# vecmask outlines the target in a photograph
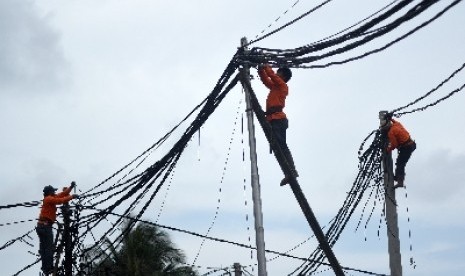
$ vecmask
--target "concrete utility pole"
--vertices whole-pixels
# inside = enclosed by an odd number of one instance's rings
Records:
[[[384,181],[385,189],[386,216],[388,243],[389,259],[391,276],[402,276],[402,268],[400,248],[399,230],[398,226],[397,203],[395,196],[394,185],[393,164],[392,155],[385,152],[383,156]],[[380,111],[379,113],[380,125],[384,124],[385,116],[388,111]]]
[[[58,224],[57,222],[58,228],[55,238],[54,247],[56,250],[55,263],[53,271],[52,276],[56,276],[58,270],[59,262],[61,257],[61,253],[63,250],[63,238],[61,241],[58,247],[58,241],[62,232],[62,224]]]
[[[251,107],[250,92],[246,87],[244,87],[246,103],[246,109],[248,126],[251,170],[251,176],[252,194],[254,215],[256,238],[258,273],[259,276],[267,276],[266,265],[265,245],[264,236],[263,218],[262,209],[262,204],[260,190],[259,176],[258,171],[256,147],[255,130],[253,114],[253,111]],[[241,70],[243,75],[249,77],[249,68],[244,66]],[[245,37],[241,39],[241,46],[247,45],[247,40]]]
[[[234,272],[235,272],[234,276],[242,276],[242,269],[240,263],[234,263]]]
[[[65,253],[64,260],[64,264],[65,276],[72,276],[73,256],[72,238],[71,233],[71,229],[70,225],[71,221],[70,217],[72,212],[69,207],[69,204],[63,204],[62,209],[64,226],[63,235],[62,237],[64,241]]]
[[[345,276],[344,272],[341,267],[318,222],[299,184],[295,178],[291,176],[289,184],[299,205],[316,237],[332,268],[337,276]],[[250,91],[251,108],[253,109],[268,141],[282,170],[285,175],[292,175],[292,169],[276,140],[277,139],[273,139],[273,133],[270,125],[265,118],[265,113],[261,107],[256,96],[253,92],[250,82],[249,75],[242,71],[241,81],[244,89]]]

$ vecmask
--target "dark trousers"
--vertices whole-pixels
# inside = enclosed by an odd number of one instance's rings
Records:
[[[416,148],[416,144],[414,141],[413,143],[408,145],[399,147],[398,150],[398,154],[396,162],[395,177],[396,180],[403,180],[405,176],[405,167],[413,152]]]
[[[274,119],[276,120],[271,120],[270,122],[274,136],[274,139],[276,139],[287,161],[294,171],[296,171],[293,158],[291,153],[287,145],[286,138],[286,131],[288,127],[288,119]]]
[[[36,228],[36,231],[39,237],[40,245],[39,249],[39,253],[41,257],[42,263],[42,271],[46,274],[52,271],[53,267],[53,257],[54,249],[52,224],[44,225],[39,223]]]

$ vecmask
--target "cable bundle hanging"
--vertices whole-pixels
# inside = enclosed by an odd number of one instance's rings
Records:
[[[354,212],[363,198],[366,191],[370,188],[376,190],[377,194],[382,186],[381,182],[383,176],[383,172],[381,168],[382,154],[383,148],[385,144],[385,139],[379,130],[373,130],[363,141],[358,151],[359,161],[359,171],[349,192],[342,206],[338,212],[333,222],[326,233],[326,237],[330,246],[334,246]],[[312,261],[306,261],[289,275],[307,275],[313,273],[318,269],[325,257],[323,251],[319,247],[306,259]],[[364,151],[362,151],[367,140],[374,135],[371,145]]]
[[[129,207],[125,208],[122,214],[126,216],[135,211],[134,219],[140,219],[151,203],[164,183],[171,173],[191,138],[196,133],[218,106],[227,94],[236,84],[238,79],[234,77],[230,83],[226,85],[236,69],[235,55],[215,87],[205,101],[203,106],[194,120],[173,147],[166,155],[143,171],[133,176],[130,175],[131,171],[115,184],[109,185],[108,180],[113,178],[120,173],[124,168],[96,187],[84,193],[84,197],[99,200],[89,205],[92,208],[99,208],[104,211],[92,213],[81,217],[80,227],[84,230],[79,237],[82,241],[89,234],[91,230],[101,223],[108,215],[125,202],[129,202]],[[112,227],[95,240],[94,244],[84,250],[89,251],[94,248],[101,247],[115,227]],[[122,238],[134,225],[134,223],[130,223],[119,236],[115,238],[116,245],[121,242]],[[113,224],[115,226],[121,225],[123,221],[123,217],[119,217]],[[136,211],[137,205],[142,207]],[[126,168],[135,161],[124,167]],[[142,157],[143,161],[147,157]],[[144,152],[148,153],[150,149]]]
[[[429,20],[415,28],[406,34],[382,47],[352,58],[336,62],[333,61],[323,65],[308,65],[311,63],[350,51],[392,31],[403,24],[416,17],[430,8],[430,7],[439,2],[438,0],[432,1],[424,0],[417,4],[393,21],[381,26],[378,25],[385,21],[404,9],[414,1],[411,0],[403,0],[381,14],[355,29],[351,31],[329,39],[297,48],[291,49],[274,49],[254,47],[247,56],[241,56],[241,60],[252,66],[256,66],[263,63],[267,63],[275,67],[321,68],[344,63],[362,58],[385,49],[391,46],[422,28],[435,20],[462,0],[458,0],[454,1]],[[326,52],[316,55],[316,52],[328,49]],[[339,47],[332,50],[330,48],[337,47]],[[311,56],[308,54],[315,54]]]

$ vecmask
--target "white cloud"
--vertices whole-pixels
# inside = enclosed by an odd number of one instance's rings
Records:
[[[51,25],[48,17],[39,15],[36,7],[34,1],[12,1],[9,0],[0,2],[0,31],[3,35],[0,39],[0,87],[2,90],[2,94],[9,92],[10,93],[25,94],[29,96],[60,88],[67,81],[69,68],[60,45],[60,35]]]

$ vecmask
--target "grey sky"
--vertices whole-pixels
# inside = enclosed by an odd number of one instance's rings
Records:
[[[242,35],[253,39],[296,1],[223,1],[53,1],[4,1],[0,3],[0,165],[0,203],[11,203],[40,200],[43,185],[65,186],[73,179],[83,191],[93,187],[138,155],[168,131],[210,92],[237,48]],[[405,105],[433,88],[465,62],[464,53],[465,37],[460,27],[465,25],[465,4],[461,3],[442,17],[414,35],[382,52],[348,64],[321,69],[295,69],[285,110],[289,118],[288,142],[300,174],[302,188],[323,227],[339,210],[357,172],[357,150],[364,137],[378,125],[378,111]],[[404,191],[398,192],[404,275],[463,275],[465,249],[463,213],[465,209],[463,180],[465,176],[464,93],[460,93],[430,109],[401,117],[402,122],[417,142],[418,148],[407,167],[407,200]],[[242,90],[238,87],[232,91],[202,129],[200,146],[193,140],[181,159],[168,192],[164,189],[146,215],[146,219],[155,221],[165,200],[159,223],[202,233],[206,232],[214,217],[219,197],[221,201],[218,215],[210,235],[247,244],[254,243],[250,188],[247,184],[245,193],[243,179],[248,177],[249,164],[241,160],[243,148],[240,121],[244,107]],[[288,250],[313,235],[290,189],[279,187],[281,173],[257,124],[258,153],[267,249],[281,251]],[[257,46],[273,48],[295,48],[328,36],[356,22],[391,1],[333,1],[318,12],[260,42]],[[378,235],[380,212],[379,206],[367,228],[354,231],[361,205],[334,250],[342,265],[389,275],[386,230],[383,224]],[[256,263],[249,250],[207,241],[196,263],[204,274],[211,267],[230,266],[234,261],[247,265]],[[9,276],[35,259],[26,250],[36,252],[38,240],[33,233],[34,249],[20,243],[0,252],[1,267]],[[376,41],[335,59],[339,60],[384,45],[426,20],[452,1],[441,1],[431,10]],[[178,246],[185,252],[192,263],[202,240],[187,235],[170,232]],[[38,208],[0,210],[0,223],[37,218]],[[268,275],[287,275],[301,263],[281,257],[268,263]],[[33,228],[34,222],[1,227],[0,244]],[[316,1],[300,1],[297,5],[271,27],[277,27],[316,6]],[[465,78],[463,72],[423,103],[429,103],[462,85]],[[314,239],[290,253],[304,258],[316,247]],[[252,84],[263,105],[267,91],[256,78]],[[153,163],[168,150],[176,137],[154,154]],[[38,265],[21,275],[37,275]],[[223,169],[231,146],[228,165],[222,183]],[[410,257],[414,258],[417,268],[409,266]],[[230,144],[235,121],[239,124]],[[330,270],[321,275],[333,275]]]
[[[67,77],[67,66],[60,43],[59,33],[50,23],[48,17],[37,14],[37,8],[31,5],[31,1],[2,1],[0,4],[1,9],[0,14],[0,26],[2,35],[1,56],[0,60],[1,80],[0,84],[3,92],[18,93],[31,95],[57,89],[63,85]]]

